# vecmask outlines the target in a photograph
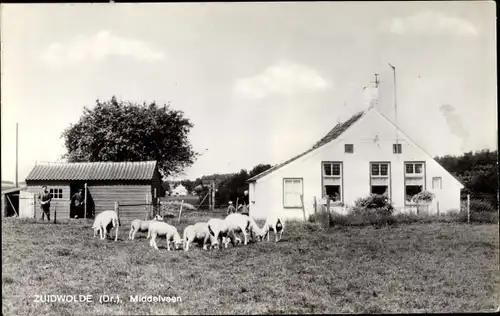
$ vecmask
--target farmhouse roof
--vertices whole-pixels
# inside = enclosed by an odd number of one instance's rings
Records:
[[[247,182],[252,182],[257,180],[275,171],[307,154],[316,149],[336,139],[365,114],[365,110],[357,113],[343,123],[339,123],[322,138],[317,142],[313,146],[313,147],[298,155],[261,173],[247,180]]]
[[[25,181],[44,180],[74,180],[72,181],[85,180],[150,180],[154,177],[154,173],[156,168],[156,161],[142,161],[138,162],[94,162],[72,163],[52,163],[36,164],[27,177]]]

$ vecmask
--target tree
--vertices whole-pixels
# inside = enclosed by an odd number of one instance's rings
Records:
[[[256,166],[249,172],[249,177],[251,178],[271,168],[272,168],[272,166],[268,164],[260,164]]]
[[[111,100],[103,102],[96,100],[96,106],[92,109],[85,107],[84,112],[76,124],[72,124],[62,133],[68,153],[63,156],[70,162],[125,161],[136,161],[157,160],[161,174],[165,177],[179,173],[183,169],[192,165],[199,154],[194,151],[188,140],[188,135],[193,125],[184,115],[182,111],[171,109],[169,105],[158,106],[154,103],[140,105],[129,102],[117,101],[114,95]]]
[[[465,187],[462,193],[477,195],[482,196],[483,199],[487,199],[491,204],[497,207],[498,203],[497,197],[498,187],[498,168],[497,164],[498,150],[492,151],[486,149],[474,152],[467,152],[460,156],[451,156],[449,155],[435,158],[441,165],[463,183]]]
[[[182,180],[181,183],[186,189],[188,191],[188,195],[190,195],[192,193],[195,186],[194,183],[194,181],[188,180]]]
[[[165,181],[163,182],[162,183],[162,187],[165,193],[166,192],[171,192],[171,190],[170,183],[166,181]]]

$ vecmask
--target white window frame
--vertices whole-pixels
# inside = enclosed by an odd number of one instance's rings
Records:
[[[442,177],[433,177],[432,180],[432,189],[435,190],[442,190]],[[435,180],[439,180],[439,187],[436,188],[434,182]]]
[[[300,198],[300,195],[304,196],[303,195],[303,178],[283,178],[283,207],[286,208],[302,208],[302,202]],[[287,200],[287,194],[291,194],[296,196],[296,203],[291,202]],[[293,187],[292,192],[287,192],[287,187],[286,183],[293,183]]]
[[[382,178],[384,179],[388,179],[387,184],[387,195],[390,200],[391,196],[391,189],[392,191],[391,184],[391,166],[390,162],[370,162],[370,193],[371,193],[373,185],[373,179],[378,179]],[[382,175],[382,170],[381,166],[386,164],[387,168],[387,173],[386,175]],[[378,165],[378,174],[374,174],[373,171],[373,167],[374,165]]]
[[[63,193],[64,192],[62,188],[60,188],[54,187],[56,188],[51,188],[49,189],[49,193],[52,199],[56,200],[60,200],[64,198]],[[55,193],[56,192],[58,193]]]
[[[333,202],[342,203],[343,203],[343,164],[342,162],[334,161],[323,161],[321,165],[322,171],[322,196],[326,198],[326,192],[324,180],[327,179],[336,179],[339,181],[340,185],[340,193],[339,200],[333,200]],[[339,173],[338,175],[334,175],[332,171],[333,171],[333,165],[338,165],[339,169]],[[330,172],[332,174],[326,174],[325,167],[325,165],[330,165]]]
[[[405,161],[404,164],[404,197],[405,205],[412,205],[414,204],[407,200],[406,195],[406,186],[407,188],[406,180],[409,178],[418,179],[421,181],[422,191],[426,191],[426,179],[425,175],[426,171],[426,166],[425,162],[421,161]],[[417,173],[415,172],[417,168],[416,169],[416,165],[421,165],[421,172]],[[407,166],[410,166],[408,165],[412,165],[411,172],[407,172],[408,170]]]
[[[393,144],[393,154],[402,154],[402,144],[400,143],[396,144]]]

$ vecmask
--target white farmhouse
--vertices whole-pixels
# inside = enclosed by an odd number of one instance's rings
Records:
[[[284,218],[304,219],[301,198],[302,194],[306,218],[314,212],[314,201],[320,202],[326,198],[345,205],[352,205],[357,198],[367,196],[371,193],[383,194],[386,190],[396,210],[402,212],[409,210],[411,204],[410,197],[423,190],[429,191],[435,194],[435,199],[428,207],[429,212],[444,212],[460,209],[460,191],[463,185],[381,113],[373,107],[356,114],[343,123],[339,123],[324,137],[311,148],[301,154],[249,179],[250,215],[257,219],[265,218],[269,213],[277,213]]]
[[[188,195],[188,192],[186,188],[181,184],[179,184],[172,192],[171,196],[184,196]]]

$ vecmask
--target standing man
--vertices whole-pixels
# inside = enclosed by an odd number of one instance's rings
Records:
[[[230,213],[234,213],[236,212],[236,208],[232,205],[232,201],[229,201],[229,207],[228,205],[227,215],[232,214]]]
[[[249,207],[249,201],[248,190],[245,190],[244,192],[244,196],[242,199],[242,204],[237,208],[240,209],[241,207],[241,212],[244,214],[248,215],[249,211],[248,209]]]
[[[41,218],[43,222],[44,219],[45,214],[46,216],[48,221],[50,222],[50,203],[52,198],[46,186],[42,186],[42,191],[38,196],[41,206],[42,214]]]
[[[77,218],[79,216],[84,216],[84,197],[83,190],[79,188],[78,192],[73,195],[70,200],[73,204],[74,202],[75,210],[75,214],[76,212],[75,218]]]

